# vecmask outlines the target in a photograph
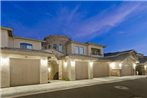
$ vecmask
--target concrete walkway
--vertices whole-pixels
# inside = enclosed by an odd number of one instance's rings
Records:
[[[20,86],[16,87],[4,88],[0,89],[0,93],[2,98],[9,98],[23,96],[28,95],[41,93],[50,92],[56,91],[69,89],[82,87],[86,86],[90,86],[100,84],[111,83],[118,82],[122,81],[131,80],[142,78],[147,78],[147,76],[126,76],[124,77],[111,77],[97,78],[85,80],[69,81],[60,81],[62,80],[56,81],[51,81],[51,83],[45,84],[32,85],[26,86]]]

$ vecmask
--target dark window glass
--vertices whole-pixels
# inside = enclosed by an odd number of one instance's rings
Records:
[[[27,49],[32,49],[33,48],[32,44],[26,43],[20,43],[20,48]]]
[[[60,52],[63,52],[63,45],[60,44],[59,47],[58,47]]]
[[[51,45],[48,45],[48,49],[52,48],[51,47]]]
[[[101,50],[100,49],[92,48],[91,49],[91,54],[94,55],[101,55]]]
[[[57,45],[55,44],[53,44],[53,49],[57,49]]]

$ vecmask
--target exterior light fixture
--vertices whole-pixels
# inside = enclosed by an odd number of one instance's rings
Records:
[[[9,65],[9,58],[7,57],[0,57],[0,64],[1,66],[5,65]]]
[[[64,65],[65,69],[67,66],[67,62],[65,60]]]
[[[120,70],[122,67],[122,63],[120,63],[119,66]]]
[[[75,65],[75,61],[72,60],[71,62],[71,66],[74,67]]]
[[[44,66],[48,66],[48,60],[46,59],[41,59],[41,65]]]
[[[93,61],[90,61],[89,64],[91,68],[93,65]]]
[[[110,63],[110,65],[111,69],[115,69],[116,64],[113,62],[114,63]]]
[[[48,71],[49,72],[51,72],[51,68],[49,66]]]
[[[146,66],[145,64],[144,69],[147,70],[147,65]]]
[[[136,69],[136,64],[133,64],[133,68]]]

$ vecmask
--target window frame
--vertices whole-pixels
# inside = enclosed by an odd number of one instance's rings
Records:
[[[20,43],[20,48],[25,49],[33,49],[33,44],[28,43],[24,42]]]
[[[84,47],[78,46],[74,46],[74,54],[84,55],[84,50],[85,52]],[[81,51],[82,48],[82,53]],[[76,49],[76,50],[75,51],[75,49]]]

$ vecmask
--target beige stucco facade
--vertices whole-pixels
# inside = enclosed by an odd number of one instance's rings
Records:
[[[10,28],[1,27],[0,38],[1,38],[0,45],[0,83],[0,87],[7,87],[21,85],[26,85],[38,83],[48,83],[48,57],[52,57],[52,54],[49,53],[41,50],[42,48],[41,44],[43,41],[31,39],[26,38],[18,37],[13,36],[13,30]],[[28,43],[32,45],[32,49],[21,49],[20,44],[21,43]]]
[[[135,68],[137,60],[133,55],[129,56],[123,55],[127,57],[125,57],[121,54],[120,58],[110,59],[111,58],[108,59],[104,57],[104,50],[105,46],[92,43],[81,43],[73,41],[69,38],[65,36],[49,36],[44,39],[44,41],[37,40],[13,36],[13,30],[9,28],[2,28],[0,35],[1,39],[0,48],[1,46],[0,63],[0,83],[1,87],[7,87],[20,85],[24,85],[40,83],[48,83],[49,80],[59,79],[64,80],[71,80],[71,81],[83,79],[91,79],[100,77],[117,76],[134,75],[135,73]],[[20,43],[27,43],[32,45],[32,49],[23,49],[20,47]],[[78,51],[79,53],[81,47],[83,50],[83,54],[76,54],[75,51],[75,47],[78,47]],[[26,70],[27,74],[24,74]]]
[[[84,48],[84,54],[83,55],[95,57],[104,57],[104,53],[103,49],[104,47],[103,46],[90,44],[84,43],[80,43],[71,41],[71,43],[70,41],[67,45],[67,53],[68,55],[75,54],[74,51],[74,47],[80,47]],[[91,48],[101,49],[100,50],[100,54],[102,55],[92,55],[91,52],[92,54]]]
[[[11,66],[14,66],[11,60],[16,59],[18,59],[17,62],[19,62],[20,62],[20,64],[25,65],[25,62],[23,62],[21,63],[21,61],[19,61],[19,59],[22,60],[24,59],[25,60],[29,60],[30,62],[30,64],[33,60],[37,60],[39,61],[38,66],[39,64],[39,71],[40,69],[39,73],[40,77],[39,75],[39,83],[48,83],[48,61],[47,56],[48,58],[49,54],[36,52],[31,52],[31,50],[29,54],[29,52],[22,51],[8,50],[3,49],[5,50],[1,50],[1,56],[0,54],[1,60],[0,68],[1,70],[0,74],[1,76],[1,87],[10,87],[11,83],[10,85],[11,82],[10,71]],[[36,71],[32,69],[30,74],[30,75],[32,75],[31,73],[33,73],[33,71]],[[16,70],[14,71],[18,71],[20,70]],[[31,64],[30,67],[31,69]],[[24,65],[23,67],[25,67]],[[37,65],[36,66],[37,68]],[[30,79],[31,81],[31,78]]]
[[[32,44],[32,49],[37,50],[41,50],[42,48],[41,44],[43,41],[31,39],[19,37],[12,36],[12,34],[13,30],[10,30],[6,28],[2,28],[0,34],[1,41],[0,46],[1,47],[17,48],[20,48],[20,43],[27,43]]]

